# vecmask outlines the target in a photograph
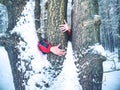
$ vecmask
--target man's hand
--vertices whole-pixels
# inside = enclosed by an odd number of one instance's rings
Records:
[[[69,33],[71,28],[68,26],[68,25],[66,21],[64,19],[64,24],[58,25],[60,26],[60,30],[64,32],[68,31]]]
[[[60,56],[65,55],[66,51],[65,53],[65,50],[59,48],[60,44],[56,45],[58,46],[52,46],[50,49],[51,52],[56,55]]]

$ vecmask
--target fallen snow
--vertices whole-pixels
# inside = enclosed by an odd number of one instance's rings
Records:
[[[103,75],[103,81],[102,90],[120,90],[120,81],[119,83],[120,77],[120,71],[113,71],[115,72],[105,73]]]
[[[71,42],[68,42],[68,46],[67,50],[66,59],[64,63],[63,69],[61,73],[57,78],[57,79],[54,83],[54,85],[48,90],[82,90],[82,88],[79,83],[78,80],[77,76],[78,76],[77,72],[75,71],[77,70],[75,64],[74,63],[74,59],[72,53],[73,55]]]
[[[15,90],[13,80],[13,78],[12,74],[9,60],[7,52],[6,52],[5,48],[0,46],[0,90]]]
[[[106,51],[107,62],[106,60],[103,64],[103,66],[104,72],[108,72],[109,73],[104,73],[103,76],[103,81],[102,90],[120,90],[120,81],[119,83],[120,77],[120,70],[118,71],[116,70],[120,69],[120,62],[118,62],[118,51],[117,50],[113,53],[109,52],[111,51]]]

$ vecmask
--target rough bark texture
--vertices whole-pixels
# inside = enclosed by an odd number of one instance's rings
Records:
[[[8,37],[0,37],[0,46],[4,46],[8,54],[9,58],[12,71],[14,81],[13,79],[15,87],[16,90],[25,90],[24,86],[22,85],[23,77],[24,79],[22,72],[19,71],[17,66],[17,62],[21,60],[18,58],[19,53],[20,55],[18,48],[17,50],[16,46],[19,42],[20,40],[24,40],[19,38],[21,37],[16,34],[14,34]]]
[[[91,53],[84,54],[85,51],[89,45],[93,45],[98,42],[99,42],[99,38],[98,37],[100,36],[99,33],[100,17],[95,15],[99,14],[98,13],[98,4],[97,0],[73,0],[73,4],[72,25],[72,40],[74,55],[76,59],[75,64],[79,72],[79,76],[80,80],[79,81],[82,86],[83,90],[101,90],[102,82],[103,69],[102,68],[102,63],[105,59],[105,57],[101,56],[102,55],[90,54]]]
[[[66,3],[65,5],[66,1],[64,0],[50,0],[48,3],[49,7],[48,5],[48,18],[47,33],[46,31],[47,35],[47,40],[53,44],[51,45],[58,45],[60,42],[61,46],[60,48],[65,49],[67,44],[67,40],[66,36],[67,34],[60,31],[59,26],[59,25],[63,23],[64,18],[65,20],[66,11],[65,13]],[[52,65],[54,70],[56,71],[56,74],[59,74],[62,68],[63,62],[65,58],[64,56],[57,56],[51,53],[49,54],[48,55],[48,59]]]
[[[95,28],[94,15],[97,15],[98,13],[98,7],[97,0],[73,0],[73,23],[72,23],[73,25],[72,34],[73,32],[72,37],[72,41],[74,50],[79,50],[79,48],[86,46],[91,45],[97,42],[98,42],[98,34],[97,36],[98,31],[96,30],[99,30]]]
[[[35,0],[35,12],[34,10],[35,16],[35,20],[36,30],[40,28],[40,0]]]
[[[98,54],[93,54],[90,52],[88,53],[87,53],[83,55],[80,56],[82,57],[78,59],[80,60],[75,61],[75,65],[77,66],[78,71],[77,71],[79,75],[79,77],[78,75],[79,81],[83,89],[84,90],[100,90],[102,89],[102,85],[103,69],[102,62],[106,60],[106,59],[105,57]]]
[[[11,31],[14,27],[16,25],[17,19],[20,15],[24,7],[24,6],[28,0],[13,0],[15,1],[11,0],[0,0],[0,3],[4,4],[7,8],[8,10],[8,20],[9,18],[7,33],[6,31],[6,36],[4,36],[0,37],[0,45],[4,46],[6,50],[8,53],[9,58],[12,71],[13,75],[13,76],[15,87],[16,90],[25,90],[24,86],[22,85],[22,81],[24,77],[23,76],[22,72],[19,71],[16,65],[16,64],[19,60],[18,56],[20,53],[19,54],[19,50],[16,49],[16,45],[18,44],[20,40],[23,40],[19,38],[21,37],[20,36],[14,33],[15,34],[10,34],[9,31]]]

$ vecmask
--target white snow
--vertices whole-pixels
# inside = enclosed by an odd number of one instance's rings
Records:
[[[66,57],[65,61],[63,65],[63,69],[60,75],[56,78],[54,82],[49,89],[44,87],[41,89],[37,87],[36,88],[36,83],[39,83],[40,85],[44,85],[44,82],[41,81],[49,82],[47,83],[51,82],[51,80],[48,72],[44,73],[43,72],[45,71],[42,71],[44,67],[49,67],[50,65],[50,64],[47,60],[46,55],[43,54],[38,50],[37,45],[38,40],[35,28],[34,15],[34,0],[30,0],[27,4],[22,13],[22,15],[19,19],[19,21],[16,26],[11,33],[11,34],[15,32],[21,36],[23,39],[24,37],[25,42],[21,41],[17,47],[15,48],[19,48],[19,49],[21,53],[19,56],[19,58],[23,59],[19,62],[17,63],[21,63],[21,66],[18,66],[18,70],[22,70],[24,71],[26,70],[24,60],[32,61],[31,62],[32,71],[26,71],[25,76],[26,77],[30,77],[27,84],[25,83],[24,83],[26,90],[82,90],[82,89],[78,81],[76,70],[76,68],[74,64],[74,60],[72,52],[72,47],[70,42],[68,42],[68,45]],[[4,77],[2,78],[0,78],[0,90],[14,90],[13,79],[14,78],[8,77],[10,78],[5,78],[9,76],[7,76],[5,77],[6,74],[10,76],[12,76],[12,75],[5,73],[7,72],[11,73],[10,66],[7,54],[4,48],[3,47],[1,48],[0,46],[0,76],[2,77],[4,73]],[[115,71],[117,72],[104,73],[103,80],[103,86],[102,90],[117,90],[119,89],[115,89],[120,86],[119,84],[120,76],[120,71]],[[107,70],[113,70],[113,67],[112,69],[110,68],[115,66],[113,65],[116,65],[116,68],[120,68],[119,64],[117,61],[117,53],[114,54],[109,52],[106,52],[102,46],[98,44],[95,45],[90,47],[93,48],[95,53],[99,53],[110,58],[112,58],[109,56],[113,56],[112,59],[113,60],[116,62],[114,64],[113,61],[105,61],[103,65],[104,69],[104,71]],[[6,85],[7,84],[4,84],[4,81],[9,81],[13,82]],[[30,60],[30,58],[31,57],[34,59]],[[25,48],[25,50],[22,50],[22,48]],[[1,88],[5,88],[6,89],[1,89]],[[4,55],[1,55],[2,54]],[[5,62],[2,62],[3,61]]]
[[[73,54],[72,49],[72,47],[71,42],[68,42],[67,54],[66,55],[66,60],[65,60],[63,69],[61,73],[57,78],[57,79],[54,83],[54,85],[48,90],[82,90],[82,89],[78,81],[76,69],[76,67],[74,63],[74,58],[72,54]]]
[[[115,72],[105,73],[104,73],[103,77],[103,81],[102,90],[120,90],[120,81],[119,83],[120,77],[120,71],[113,71]]]
[[[104,72],[108,72],[109,73],[104,73],[103,76],[103,81],[102,90],[120,90],[120,81],[119,83],[120,77],[120,70],[117,69],[120,69],[120,63],[118,61],[118,53],[117,55],[118,51],[117,50],[113,53],[112,53],[108,51],[106,51],[107,55],[106,54],[107,59],[108,60],[104,62],[103,65]]]
[[[102,54],[100,55],[106,56],[106,52],[103,47],[103,46],[97,43],[93,46],[89,46],[90,49],[93,49],[93,53]]]
[[[9,60],[7,52],[6,52],[5,48],[0,46],[0,90],[15,90],[13,80],[13,78],[12,74]]]

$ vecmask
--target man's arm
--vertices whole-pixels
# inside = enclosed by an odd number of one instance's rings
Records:
[[[46,54],[50,53],[51,52],[56,55],[60,56],[65,55],[66,51],[65,53],[65,50],[59,48],[60,44],[56,45],[58,46],[53,46],[45,40],[43,40],[39,42],[38,45],[39,50]]]

